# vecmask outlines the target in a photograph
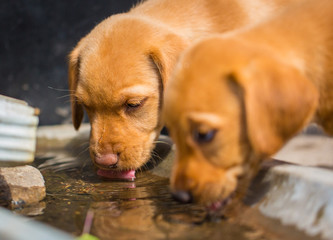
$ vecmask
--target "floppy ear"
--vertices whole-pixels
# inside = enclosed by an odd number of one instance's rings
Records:
[[[151,59],[156,67],[159,73],[163,85],[164,87],[168,80],[177,61],[181,53],[187,46],[184,40],[180,37],[172,33],[168,33],[158,40],[155,43],[157,47],[153,47],[149,50],[148,54]]]
[[[297,69],[280,63],[276,64],[272,64],[260,62],[255,62],[246,69],[241,71],[241,75],[235,78],[240,79],[243,88],[248,136],[254,151],[261,156],[266,157],[271,155],[278,151],[289,139],[303,129],[309,122],[313,116],[318,103],[318,94],[317,90],[312,83],[301,74]]]
[[[156,42],[158,47],[153,47],[149,49],[148,55],[154,66],[154,68],[158,76],[159,80],[159,109],[161,110],[163,106],[164,92],[165,86],[174,68],[181,53],[186,47],[186,43],[180,37],[175,34],[170,33],[162,37],[163,38]],[[161,129],[163,125],[163,118],[161,113],[158,120],[159,126]]]
[[[84,113],[82,105],[78,103],[77,97],[75,95],[79,79],[80,58],[79,57],[79,48],[77,47],[70,53],[69,58],[68,79],[70,93],[72,113],[72,118],[73,124],[75,129],[78,130],[82,122]]]

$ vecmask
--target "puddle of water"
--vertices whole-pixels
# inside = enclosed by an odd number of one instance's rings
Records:
[[[45,200],[39,204],[40,205],[14,210],[20,214],[27,215],[34,219],[48,224],[77,236],[81,235],[83,231],[88,232],[102,239],[222,239],[253,240],[276,239],[310,239],[291,228],[284,227],[276,221],[264,218],[253,208],[247,207],[240,218],[226,220],[219,218],[212,220],[208,220],[206,211],[203,207],[192,204],[180,204],[172,199],[169,190],[169,180],[155,175],[148,171],[137,173],[135,182],[112,181],[103,179],[95,174],[87,150],[87,143],[79,147],[63,149],[56,151],[52,151],[48,149],[44,152],[39,152],[40,157],[34,163],[41,171],[45,179],[47,195]],[[160,154],[164,156],[167,152],[165,148],[169,144],[164,144],[164,149]],[[91,219],[91,227],[88,223]]]

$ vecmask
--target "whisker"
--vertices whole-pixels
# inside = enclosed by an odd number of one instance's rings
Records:
[[[88,148],[90,148],[89,140],[88,140],[84,142],[82,142],[79,146],[79,147],[83,147],[88,144]]]
[[[88,157],[84,159],[83,162],[82,167],[81,165],[81,170],[83,170],[89,163],[93,163],[90,161],[90,157]]]
[[[73,92],[76,92],[74,90],[66,89],[62,89],[56,88],[49,86],[48,87],[49,89],[59,91]]]
[[[82,151],[78,153],[77,157],[78,157],[89,150],[90,146],[89,146],[83,150]]]
[[[143,172],[149,170],[149,167],[146,162],[139,170],[141,172]]]
[[[144,164],[144,165],[136,170],[136,171],[140,173],[143,172],[143,168],[144,169],[146,164]]]
[[[154,155],[152,152],[152,157],[154,157],[150,159],[152,159],[152,162],[153,160],[155,165],[157,163],[156,159],[153,158],[156,158],[161,161],[164,159],[161,157],[156,153]]]
[[[151,153],[151,155],[160,159],[161,160],[163,160],[163,158],[158,154],[159,153],[155,151],[157,150],[153,150]]]
[[[71,99],[67,99],[69,100],[64,101],[64,103],[71,103],[73,100]],[[82,103],[77,99],[75,99],[74,101],[80,104]]]
[[[153,142],[155,144],[165,144],[169,146],[172,146],[174,144],[167,142],[161,141],[158,140]]]
[[[71,93],[72,94],[69,94],[57,97],[57,99],[60,99],[68,97],[75,96],[75,95]]]

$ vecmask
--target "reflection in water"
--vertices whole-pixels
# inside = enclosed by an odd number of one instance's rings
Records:
[[[46,181],[47,196],[44,202],[45,206],[40,210],[39,215],[35,214],[32,218],[47,223],[77,236],[88,231],[101,239],[240,239],[260,240],[265,239],[308,239],[301,234],[288,234],[292,231],[282,230],[276,234],[269,229],[277,229],[278,223],[264,219],[264,231],[258,222],[257,215],[242,213],[244,218],[228,220],[218,218],[213,221],[208,221],[206,212],[203,207],[192,204],[179,204],[172,199],[169,190],[169,180],[156,175],[149,171],[137,173],[137,179],[133,182],[104,180],[95,174],[87,149],[87,143],[83,144],[75,143],[75,146],[81,146],[81,148],[70,146],[66,149],[62,149],[57,152],[49,149],[45,152],[39,150],[39,157],[34,163],[40,169]],[[163,143],[164,154],[167,155],[171,145]],[[91,226],[87,226],[86,218],[91,221]],[[86,221],[86,229],[83,229]]]

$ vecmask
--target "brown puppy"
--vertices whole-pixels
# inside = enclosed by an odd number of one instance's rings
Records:
[[[154,146],[156,140],[163,125],[163,121],[160,116],[164,87],[180,53],[191,43],[209,34],[223,32],[244,26],[259,21],[288,2],[284,0],[265,1],[259,0],[246,1],[242,0],[149,0],[138,5],[127,13],[114,15],[100,23],[85,37],[78,44],[70,54],[69,73],[69,85],[72,92],[72,110],[74,127],[78,129],[82,120],[84,108],[88,114],[91,123],[90,152],[94,163],[101,169],[113,169],[133,176],[133,171],[146,163]],[[109,172],[99,171],[102,175],[107,176]],[[109,177],[116,173],[111,171]]]
[[[176,197],[185,202],[192,200],[214,207],[224,205],[236,191],[253,177],[261,160],[275,153],[292,137],[312,120],[322,126],[329,134],[333,133],[333,0],[306,0],[292,6],[282,14],[248,29],[226,36],[218,36],[203,40],[185,52],[176,68],[176,73],[166,87],[164,116],[166,124],[177,147],[176,158],[171,181],[172,190]]]

